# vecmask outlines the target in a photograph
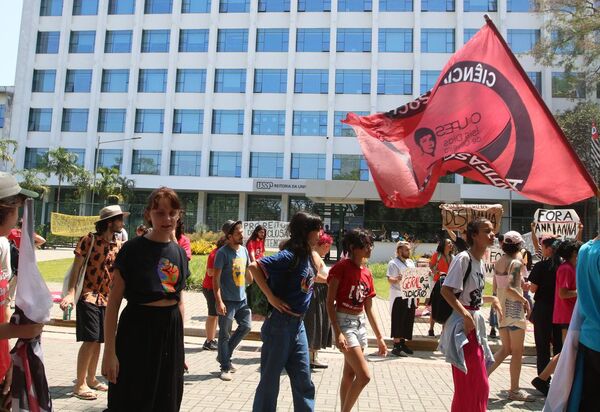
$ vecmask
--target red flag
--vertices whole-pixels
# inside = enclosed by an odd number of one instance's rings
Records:
[[[389,112],[360,117],[351,112],[344,122],[353,126],[382,200],[386,206],[405,208],[424,206],[430,200],[440,176],[450,173],[458,173],[480,182],[516,191],[533,200],[554,205],[566,205],[594,196],[596,187],[529,79],[491,21],[486,18],[487,24],[460,50],[450,58],[432,91],[407,104]]]

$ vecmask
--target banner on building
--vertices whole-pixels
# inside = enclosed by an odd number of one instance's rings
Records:
[[[537,237],[540,238],[544,235],[553,235],[562,238],[576,238],[580,221],[580,219],[577,213],[574,209],[537,209],[534,215],[534,222],[535,226],[534,230]]]
[[[86,235],[90,232],[95,232],[95,223],[98,219],[98,216],[80,216],[70,215],[52,212],[50,222],[50,229],[52,234],[57,236],[80,237]]]
[[[432,285],[431,272],[430,268],[418,267],[413,268],[408,268],[404,269],[400,272],[402,277],[400,284],[402,297],[405,299],[414,298],[428,298],[431,292]]]
[[[287,230],[288,222],[278,221],[244,221],[242,225],[244,236],[244,242],[246,242],[250,237],[256,226],[261,225],[266,229],[265,249],[278,249],[281,241],[288,238]]]
[[[494,225],[494,233],[499,233],[503,212],[503,208],[501,204],[440,204],[442,219],[442,228],[450,230],[455,230],[461,232],[465,230],[469,222],[481,217],[488,219]]]

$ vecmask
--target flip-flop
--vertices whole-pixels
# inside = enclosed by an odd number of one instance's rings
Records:
[[[106,392],[108,391],[108,386],[105,384],[101,382],[98,382],[94,385],[88,385],[90,388],[97,391]]]
[[[79,399],[84,400],[91,400],[89,401],[95,400],[97,399],[97,395],[93,392],[89,391],[84,391],[86,392],[75,393],[74,391],[73,395]]]

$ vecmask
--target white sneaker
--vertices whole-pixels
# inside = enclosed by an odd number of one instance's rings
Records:
[[[219,376],[221,380],[226,381],[232,381],[232,376],[230,371],[221,371],[220,376]]]

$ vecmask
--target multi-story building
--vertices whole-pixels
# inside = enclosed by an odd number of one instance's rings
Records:
[[[121,173],[133,179],[141,195],[162,184],[181,192],[194,219],[216,229],[225,218],[286,220],[296,209],[317,201],[334,229],[344,217],[347,225],[410,229],[416,220],[439,227],[438,201],[504,203],[506,224],[525,231],[536,205],[520,196],[493,187],[465,182],[461,176],[447,176],[437,189],[430,207],[405,211],[383,209],[352,129],[339,122],[350,111],[363,114],[389,110],[410,101],[432,87],[447,59],[484,24],[484,12],[494,20],[552,111],[572,104],[560,86],[561,72],[548,67],[539,67],[527,53],[540,37],[543,18],[531,0],[33,0],[24,2],[11,135],[19,140],[18,167],[34,168],[41,153],[60,145],[78,154],[81,164],[93,171],[97,150],[99,166],[119,166]]]
[[[10,86],[0,86],[0,138],[7,137],[10,135],[10,117],[12,105],[13,96],[14,92],[14,87]]]

